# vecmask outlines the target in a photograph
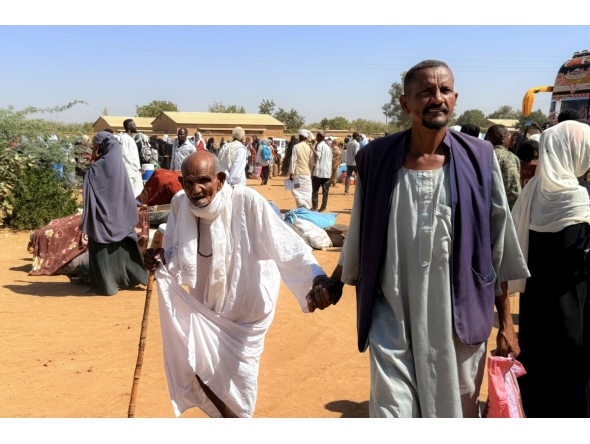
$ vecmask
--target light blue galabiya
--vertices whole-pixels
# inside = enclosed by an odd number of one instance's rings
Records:
[[[401,167],[394,190],[387,237],[389,247],[379,277],[383,293],[376,297],[369,335],[371,386],[370,417],[479,417],[479,394],[484,372],[486,343],[473,346],[466,345],[457,338],[453,326],[449,259],[452,243],[451,203],[449,165],[440,169],[429,171],[416,171]],[[491,232],[493,267],[500,278],[511,268],[522,268],[521,255],[504,190],[501,173],[497,160],[493,159]],[[362,184],[357,181],[349,231],[339,261],[343,267],[342,282],[355,286],[359,272],[359,251]],[[499,279],[494,283],[497,295],[501,293]]]

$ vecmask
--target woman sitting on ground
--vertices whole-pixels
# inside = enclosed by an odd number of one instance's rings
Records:
[[[93,140],[94,145],[92,158],[86,172],[83,185],[84,212],[79,229],[88,236],[90,284],[97,295],[115,295],[119,290],[147,283],[148,273],[143,267],[143,259],[138,243],[138,238],[135,227],[138,222],[137,204],[123,163],[121,149],[119,143],[112,134],[104,131],[98,133]]]

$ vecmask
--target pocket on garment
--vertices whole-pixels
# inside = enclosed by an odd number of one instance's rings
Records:
[[[448,262],[451,249],[452,228],[451,221],[451,208],[445,205],[437,204],[435,212],[435,221],[436,225],[434,230],[433,243],[433,254],[436,259],[446,262]]]
[[[490,263],[489,267],[490,271],[486,270],[482,274],[476,270],[471,266],[472,271],[474,274],[476,279],[476,283],[479,283],[480,285],[487,286],[495,283],[497,276],[492,264]]]

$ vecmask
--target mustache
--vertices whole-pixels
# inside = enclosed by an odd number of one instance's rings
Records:
[[[432,105],[424,109],[423,113],[424,115],[431,111],[435,111],[442,112],[446,115],[448,115],[448,109],[444,106],[440,106]]]

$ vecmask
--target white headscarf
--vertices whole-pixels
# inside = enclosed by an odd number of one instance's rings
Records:
[[[310,133],[306,130],[305,129],[301,129],[298,131],[298,135],[303,137],[308,138]]]
[[[208,205],[204,207],[194,207],[186,195],[179,210],[173,242],[173,250],[168,267],[170,274],[175,277],[179,285],[187,285],[192,288],[196,288],[197,278],[197,265],[198,237],[197,218],[213,220],[210,227],[212,246],[212,262],[206,290],[203,298],[205,305],[219,314],[223,308],[228,291],[227,280],[227,274],[231,264],[232,252],[231,221],[233,188],[225,182],[222,188]]]
[[[585,188],[579,185],[577,178],[583,176],[590,167],[590,126],[574,121],[565,121],[546,130],[541,134],[539,145],[539,160],[535,175],[523,189],[512,211],[513,218],[520,246],[524,256],[528,261],[529,229],[538,232],[558,232],[569,226],[580,223],[590,223],[590,199]],[[512,281],[510,287],[511,291],[524,291],[526,280]]]
[[[538,142],[540,140],[540,136],[542,135],[539,134],[533,134],[530,138],[530,140],[533,140]]]

